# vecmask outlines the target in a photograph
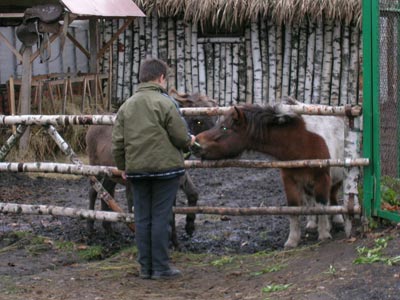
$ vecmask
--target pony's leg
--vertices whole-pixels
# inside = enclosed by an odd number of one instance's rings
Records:
[[[318,240],[324,240],[331,239],[332,237],[330,233],[331,227],[330,219],[329,219],[328,215],[319,215],[318,218]],[[321,204],[316,204],[317,208],[319,206],[324,206]]]
[[[307,215],[306,218],[307,221],[306,226],[306,230],[309,231],[313,231],[317,229],[317,216],[313,215]],[[315,205],[315,201],[313,196],[306,194],[306,190],[303,197],[303,204],[304,204],[308,207],[314,206]]]
[[[185,194],[188,200],[188,206],[195,206],[197,205],[198,197],[198,191],[193,182],[189,174],[189,173],[186,172],[184,176],[182,176],[180,182],[180,186]],[[187,214],[186,217],[186,221],[185,230],[188,235],[192,235],[195,229],[195,221],[196,215],[194,214]]]
[[[321,207],[327,205],[329,205],[331,185],[331,177],[327,174],[322,174],[322,176],[318,176],[318,180],[315,185],[315,190],[314,188],[315,194],[316,206]],[[330,233],[331,228],[331,224],[328,215],[318,215],[318,239],[321,240],[331,239],[332,237]]]
[[[298,189],[297,184],[293,177],[289,174],[291,174],[290,170],[281,170],[281,173],[288,204],[288,206],[299,206],[302,204],[302,200],[303,196],[301,191]],[[289,216],[290,228],[289,236],[287,240],[284,245],[285,248],[293,248],[297,247],[301,237],[301,231],[300,224],[298,216]]]
[[[97,192],[93,187],[91,184],[89,191],[89,208],[90,210],[94,210],[95,206],[95,204],[97,197]],[[94,220],[87,219],[87,228],[89,232],[93,231],[94,229]]]
[[[337,195],[339,190],[342,185],[342,183],[341,181],[337,183],[333,185],[332,185],[331,189],[330,198],[330,204],[335,206],[338,205],[338,197]],[[333,216],[332,221],[333,223],[338,224],[342,226],[344,226],[344,220],[343,215],[339,214]]]
[[[290,227],[290,231],[289,236],[287,240],[284,245],[284,248],[287,249],[293,248],[297,247],[301,237],[301,230],[300,226],[299,217],[297,216],[289,216]]]

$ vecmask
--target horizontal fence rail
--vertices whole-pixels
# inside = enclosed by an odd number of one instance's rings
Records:
[[[346,214],[352,213],[359,214],[361,210],[360,206],[355,206],[351,211],[342,206],[310,207],[259,207],[237,208],[215,207],[207,207],[196,206],[192,207],[173,207],[174,214],[185,214],[189,213],[204,214],[226,215],[237,216],[262,215],[323,215]],[[62,216],[97,220],[115,222],[121,222],[130,223],[134,222],[133,214],[101,211],[46,205],[33,205],[10,203],[0,203],[0,213],[28,214]]]
[[[185,168],[221,168],[230,167],[253,168],[283,168],[326,167],[333,166],[340,167],[363,166],[367,166],[370,160],[363,158],[356,159],[346,159],[344,160],[336,159],[285,161],[271,161],[273,162],[258,160],[223,160],[213,161],[185,160]],[[88,176],[99,175],[113,177],[120,177],[122,172],[115,167],[83,165],[59,163],[34,162],[30,163],[6,162],[0,162],[0,172],[28,172],[51,173],[59,173]]]
[[[14,125],[18,124],[31,125],[90,125],[94,124],[103,125],[114,125],[116,115],[109,115],[28,115],[18,116],[0,115],[0,125]],[[343,116],[347,115],[354,116],[359,116],[362,111],[360,106],[338,106],[316,105],[281,105],[286,109],[300,114],[315,115],[334,115]],[[220,115],[232,108],[230,107],[217,107],[213,108],[182,108],[180,110],[184,116],[201,115],[205,115],[209,116]]]

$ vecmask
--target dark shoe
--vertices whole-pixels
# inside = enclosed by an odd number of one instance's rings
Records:
[[[182,276],[182,272],[177,269],[169,269],[171,270],[161,271],[154,271],[152,276],[151,278],[156,280],[161,279],[169,279],[176,278]]]
[[[141,270],[139,273],[139,278],[144,279],[151,279],[152,275],[152,272],[148,270]]]

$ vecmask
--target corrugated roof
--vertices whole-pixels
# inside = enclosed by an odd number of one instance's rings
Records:
[[[60,2],[71,12],[80,16],[115,17],[145,17],[145,15],[139,8],[132,0],[61,0]]]

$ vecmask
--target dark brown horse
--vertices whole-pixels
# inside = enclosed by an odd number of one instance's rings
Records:
[[[86,136],[87,153],[89,158],[90,165],[116,166],[112,158],[111,147],[112,126],[104,125],[91,125],[88,130]],[[172,88],[169,94],[177,100],[181,107],[212,107],[217,106],[216,102],[204,95],[198,94],[185,94],[179,93]],[[215,119],[205,116],[194,116],[185,118],[192,134],[197,134],[204,130],[212,127],[215,123]],[[196,206],[198,199],[198,192],[187,171],[186,174],[182,176],[180,185],[188,200],[188,206]],[[114,198],[115,188],[117,184],[125,184],[122,179],[111,179],[105,177],[97,179],[102,181],[104,187]],[[185,229],[190,236],[195,228],[195,214],[187,214]],[[97,197],[97,193],[92,186],[89,192],[89,209],[94,209]],[[129,195],[130,192],[127,188],[126,195],[128,202],[128,212],[132,212],[133,203],[129,203],[129,199],[133,199]],[[111,230],[110,223],[103,221],[103,227],[107,230]],[[102,200],[101,205],[101,210],[109,210],[108,206]],[[89,231],[93,229],[94,220],[89,220],[88,225]],[[174,244],[177,244],[176,236],[173,236]]]
[[[238,156],[246,150],[253,150],[268,154],[281,161],[312,159],[330,159],[330,152],[339,152],[330,149],[322,136],[310,130],[302,116],[291,112],[285,112],[280,105],[261,107],[253,105],[235,107],[225,114],[213,128],[198,134],[196,138],[201,147],[195,154],[203,159],[214,159],[233,158]],[[329,166],[320,168],[303,168],[281,169],[281,174],[288,205],[292,206],[311,205],[327,205],[336,200],[336,194],[342,179],[335,179],[335,183],[333,183]],[[298,216],[290,216],[290,234],[284,246],[288,248],[296,247],[299,243],[301,234]],[[334,137],[335,141],[343,138],[343,122],[338,119],[332,124],[325,126],[324,117],[319,117],[320,121],[311,126],[320,126],[326,130],[331,130],[339,135],[342,127],[341,137]],[[330,232],[330,223],[327,216],[319,216],[318,221],[318,232],[320,241],[331,237]],[[337,149],[341,145],[334,145]]]

